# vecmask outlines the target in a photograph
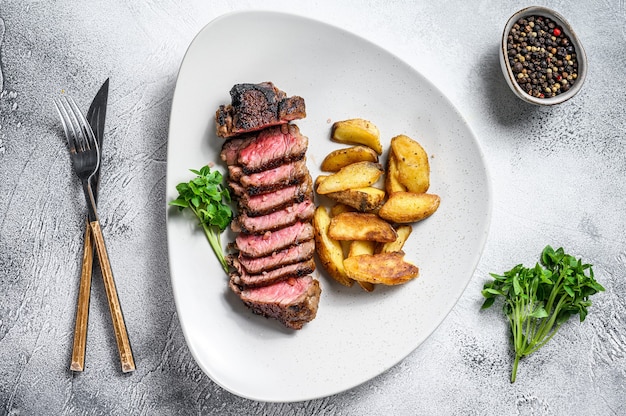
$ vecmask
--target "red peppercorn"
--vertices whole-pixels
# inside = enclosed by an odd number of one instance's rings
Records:
[[[561,34],[561,30],[558,28],[554,28],[553,31],[553,35],[555,36],[559,36]]]

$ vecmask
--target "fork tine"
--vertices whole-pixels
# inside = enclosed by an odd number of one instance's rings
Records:
[[[59,115],[64,132],[72,153],[76,153],[76,143],[74,139],[75,135],[75,132],[68,113],[62,100],[60,99],[55,99],[54,102],[57,112]],[[72,131],[70,133],[70,127]]]
[[[71,97],[68,97],[68,101],[73,111],[72,111],[83,133],[83,137],[85,140],[85,145],[87,149],[94,149],[99,152],[97,142],[95,136],[91,127],[78,107],[75,102]]]
[[[75,102],[71,97],[65,97],[65,105],[67,112],[69,116],[70,124],[73,132],[76,139],[76,143],[78,146],[78,150],[81,151],[89,150],[88,140],[86,140],[86,136],[80,122],[79,115],[82,115]]]

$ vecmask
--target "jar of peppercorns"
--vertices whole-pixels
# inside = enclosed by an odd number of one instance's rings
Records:
[[[500,54],[500,63],[508,85],[517,96],[527,102],[539,105],[552,105],[564,102],[579,92],[586,76],[587,68],[587,59],[581,43],[569,24],[560,14],[545,7],[535,6],[523,9],[511,16],[504,29]]]

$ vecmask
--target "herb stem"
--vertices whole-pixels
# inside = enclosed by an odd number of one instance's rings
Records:
[[[229,270],[228,265],[224,256],[220,238],[218,233],[211,229],[207,224],[203,223],[202,225],[206,236],[222,267],[224,271],[228,274]]]

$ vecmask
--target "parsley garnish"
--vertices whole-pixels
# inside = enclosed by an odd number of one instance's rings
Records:
[[[605,289],[594,278],[593,270],[591,264],[583,264],[581,260],[564,253],[563,247],[553,251],[551,246],[546,246],[541,255],[541,264],[537,263],[534,268],[527,268],[520,264],[502,275],[490,273],[494,280],[485,284],[481,294],[486,298],[481,309],[489,308],[500,295],[504,299],[503,312],[508,317],[515,354],[515,358],[510,382],[515,382],[519,359],[536,351],[548,342],[562,325],[573,315],[578,314],[582,323],[588,314],[587,308],[591,305],[590,296]]]
[[[169,205],[177,206],[181,210],[188,208],[196,215],[212,248],[226,273],[229,271],[222,247],[220,238],[222,233],[232,221],[233,213],[229,204],[231,200],[229,191],[223,184],[223,175],[217,170],[211,171],[210,166],[205,166],[198,170],[190,169],[197,177],[186,183],[181,183],[176,186],[179,196],[174,200],[169,202]]]

